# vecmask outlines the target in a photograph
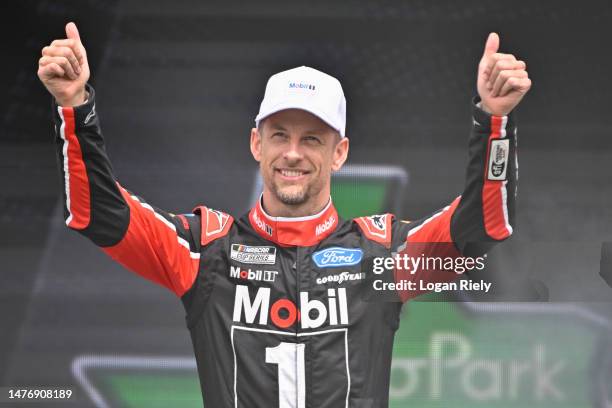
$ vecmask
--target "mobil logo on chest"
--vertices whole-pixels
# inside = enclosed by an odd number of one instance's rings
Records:
[[[332,247],[316,252],[311,256],[314,262],[319,268],[340,267],[351,266],[359,264],[361,262],[363,255],[363,251],[359,248],[352,248]]]

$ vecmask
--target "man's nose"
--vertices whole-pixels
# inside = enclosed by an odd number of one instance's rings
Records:
[[[284,153],[284,157],[287,161],[292,162],[300,161],[303,157],[303,152],[302,154],[301,148],[298,142],[296,142],[292,141],[287,148]]]

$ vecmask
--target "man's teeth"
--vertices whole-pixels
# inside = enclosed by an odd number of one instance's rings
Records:
[[[291,177],[298,177],[304,174],[304,172],[295,170],[281,170],[281,174],[284,176]]]

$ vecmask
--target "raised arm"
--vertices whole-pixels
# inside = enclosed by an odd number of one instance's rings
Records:
[[[63,184],[64,211],[66,225],[87,237],[113,258],[132,271],[169,289],[179,296],[185,293],[193,284],[199,264],[200,227],[199,216],[175,216],[153,207],[124,189],[116,180],[105,148],[95,103],[95,91],[87,83],[90,74],[86,52],[74,22],[66,25],[67,38],[53,41],[49,46],[43,48],[39,63],[38,76],[53,97],[53,111],[58,160]]]
[[[394,251],[417,257],[423,251],[426,256],[468,256],[475,257],[483,255],[493,245],[508,238],[514,231],[514,207],[518,167],[516,147],[516,125],[512,111],[530,88],[531,82],[527,75],[525,63],[516,59],[513,55],[498,53],[499,37],[494,32],[488,37],[478,70],[477,84],[479,96],[473,100],[472,115],[472,126],[468,147],[468,164],[463,192],[447,206],[415,222],[394,222]],[[429,271],[419,271],[413,274],[398,273],[396,279],[416,279],[439,282],[453,280],[458,276],[453,272]]]

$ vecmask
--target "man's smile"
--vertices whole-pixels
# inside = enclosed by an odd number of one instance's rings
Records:
[[[291,181],[298,181],[304,179],[311,172],[304,170],[300,169],[282,168],[274,168],[275,173],[279,175],[281,179]]]

